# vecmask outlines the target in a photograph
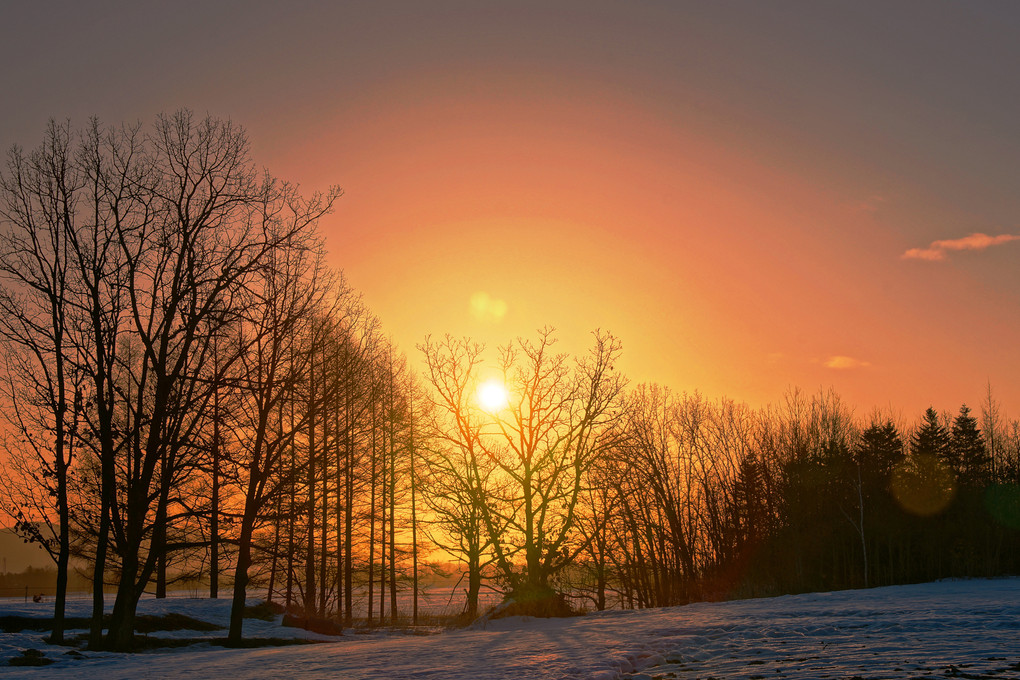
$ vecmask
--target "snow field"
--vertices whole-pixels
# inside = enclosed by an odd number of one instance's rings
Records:
[[[948,582],[716,603],[642,611],[608,611],[574,618],[549,620],[520,617],[491,621],[475,628],[421,635],[392,632],[350,632],[338,639],[280,627],[279,622],[245,621],[246,637],[305,637],[329,643],[248,649],[225,649],[204,644],[132,654],[81,652],[85,658],[73,659],[64,654],[69,648],[45,646],[42,633],[26,632],[0,635],[0,665],[28,648],[42,649],[56,664],[34,668],[0,667],[0,677],[133,679],[138,678],[334,678],[353,679],[388,678],[468,680],[488,679],[587,680],[700,678],[783,679],[968,677],[973,678],[1020,678],[1020,579],[998,579]],[[230,605],[226,600],[169,599],[142,601],[139,612],[154,614],[175,611],[225,626]],[[46,605],[0,600],[0,615],[49,615]],[[224,637],[225,632],[176,631],[157,634],[172,637]],[[88,602],[73,602],[69,615],[86,615]]]

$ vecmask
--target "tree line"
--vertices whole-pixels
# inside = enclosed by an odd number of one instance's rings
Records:
[[[756,409],[724,400],[711,402],[697,395],[677,394],[656,386],[641,386],[626,397],[622,442],[603,462],[603,476],[593,503],[589,557],[575,570],[573,587],[599,609],[607,605],[607,592],[622,606],[659,606],[693,601],[909,583],[948,577],[975,577],[1016,573],[1020,562],[1020,422],[1005,423],[990,392],[979,421],[965,405],[954,416],[927,409],[917,423],[905,425],[879,413],[861,420],[831,391],[809,397],[793,391],[781,405]]]
[[[483,587],[499,590],[523,612],[555,614],[577,607],[655,607],[695,600],[1016,572],[1020,521],[1020,423],[1004,421],[990,392],[977,420],[965,406],[953,417],[930,410],[913,426],[880,416],[861,420],[833,394],[790,394],[783,404],[757,409],[645,384],[631,388],[615,366],[623,348],[610,333],[595,332],[589,352],[576,358],[557,351],[550,328],[500,347],[493,371],[507,388],[507,404],[486,410],[477,399],[485,349],[467,339],[427,338],[415,350],[423,368],[416,373],[340,273],[327,267],[316,225],[341,195],[337,188],[308,196],[255,166],[244,131],[229,121],[179,111],[146,127],[50,124],[42,144],[30,153],[13,147],[0,178],[0,305],[3,507],[23,536],[44,545],[58,566],[53,641],[61,641],[70,558],[88,564],[94,590],[90,647],[131,649],[137,601],[148,591],[161,598],[180,579],[202,579],[213,598],[230,589],[230,643],[241,642],[246,595],[255,587],[290,611],[352,624],[416,619],[421,573],[452,559],[464,585],[466,618],[477,616]],[[112,616],[103,621],[105,588],[115,590]],[[399,593],[411,594],[411,611],[400,611]]]

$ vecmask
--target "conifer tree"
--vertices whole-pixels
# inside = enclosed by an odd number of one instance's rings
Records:
[[[930,406],[925,412],[921,425],[914,433],[911,439],[911,452],[913,456],[929,456],[941,462],[948,464],[951,469],[957,469],[951,460],[950,435],[940,421],[937,412]]]
[[[737,469],[737,476],[733,483],[732,498],[732,508],[736,547],[739,553],[748,544],[756,544],[766,531],[767,513],[766,500],[764,496],[765,487],[763,466],[752,453],[741,460]]]
[[[904,444],[894,423],[890,420],[883,423],[874,422],[862,432],[855,451],[856,461],[860,467],[867,491],[872,492],[887,485],[894,468],[904,460]]]
[[[904,443],[895,424],[890,419],[879,423],[876,419],[861,433],[854,450],[854,456],[859,470],[858,485],[859,499],[861,503],[860,522],[867,532],[867,537],[864,543],[865,555],[870,555],[870,567],[865,569],[865,583],[880,584],[893,582],[892,572],[894,559],[890,558],[901,542],[897,535],[902,525],[902,513],[890,492],[892,479],[897,470],[902,470],[905,459]]]
[[[990,481],[991,460],[981,432],[978,428],[976,418],[970,415],[970,409],[963,404],[952,425],[950,443],[950,458],[962,486],[981,488]]]

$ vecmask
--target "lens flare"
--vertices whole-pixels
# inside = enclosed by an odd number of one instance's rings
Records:
[[[894,470],[891,482],[891,489],[895,498],[904,509],[916,515],[924,517],[940,513],[949,505],[955,494],[956,489],[955,478],[951,470],[933,456],[921,455]]]

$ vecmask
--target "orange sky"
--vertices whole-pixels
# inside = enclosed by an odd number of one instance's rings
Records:
[[[114,3],[95,16],[76,17],[70,9],[57,21],[25,8],[18,32],[2,35],[5,63],[30,46],[44,56],[5,75],[0,85],[21,103],[0,128],[0,143],[36,144],[48,116],[129,121],[182,105],[232,118],[249,128],[257,160],[308,190],[340,183],[346,194],[322,228],[331,254],[401,348],[412,355],[426,334],[468,335],[493,347],[545,325],[557,327],[563,350],[582,352],[593,328],[610,329],[624,341],[622,368],[634,382],[658,381],[674,388],[758,403],[779,401],[790,385],[812,392],[831,385],[863,414],[879,405],[912,422],[929,405],[948,410],[981,402],[987,379],[1011,415],[1020,418],[1020,240],[960,251],[952,245],[972,233],[1017,234],[1020,97],[1011,89],[1020,55],[1014,36],[1020,20],[1016,10],[905,3],[887,15],[809,3],[658,6],[603,3],[497,6],[447,2],[428,7],[399,3],[353,4],[343,9],[214,2],[202,27],[190,22],[187,2],[175,13]],[[943,261],[902,258],[939,240]]]

